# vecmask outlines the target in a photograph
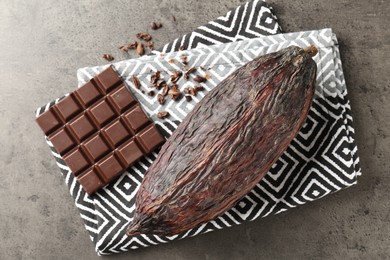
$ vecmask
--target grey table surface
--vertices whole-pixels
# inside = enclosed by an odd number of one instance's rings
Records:
[[[0,0],[0,143],[2,147],[0,151],[0,259],[98,259],[97,255],[60,174],[40,131],[34,121],[34,112],[37,107],[76,88],[76,71],[80,67],[106,63],[100,56],[104,53],[112,53],[118,60],[130,58],[117,50],[117,46],[134,39],[134,34],[147,29],[150,21],[162,21],[164,28],[153,33],[155,44],[159,46],[225,13],[242,2],[237,0],[194,1],[166,0],[151,1],[108,1]],[[353,115],[363,174],[356,186],[281,214],[242,225],[192,238],[105,258],[109,259],[320,259],[390,259],[390,178],[389,174],[390,162],[390,2],[386,0],[363,1],[343,0],[325,1],[321,0],[305,1],[274,0],[269,2],[274,8],[284,29],[290,31],[317,29],[331,27],[338,36]],[[171,21],[171,14],[177,17],[177,25]]]

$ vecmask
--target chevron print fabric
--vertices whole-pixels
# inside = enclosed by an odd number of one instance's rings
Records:
[[[142,159],[139,163],[132,167],[115,182],[108,185],[94,196],[90,197],[85,193],[51,143],[47,140],[53,154],[92,240],[99,255],[116,253],[163,243],[220,229],[285,211],[291,208],[323,197],[337,191],[355,184],[360,172],[359,159],[354,139],[354,130],[351,125],[352,120],[338,47],[337,39],[330,29],[295,33],[272,35],[281,31],[272,11],[264,2],[252,1],[229,12],[224,16],[166,45],[153,55],[131,60],[114,63],[114,65],[150,117],[157,125],[167,139],[194,106],[209,91],[236,69],[257,56],[279,50],[290,45],[307,46],[312,42],[320,48],[319,54],[315,57],[318,67],[317,87],[314,101],[305,124],[298,135],[262,181],[233,208],[218,218],[197,228],[172,237],[162,237],[150,235],[142,235],[130,238],[126,236],[125,229],[131,221],[135,206],[135,196],[144,174],[156,157],[156,153]],[[131,75],[137,75],[144,89],[148,89],[150,78],[150,70],[160,70],[166,80],[174,69],[182,69],[180,61],[183,53],[187,54],[189,66],[213,68],[207,71],[197,70],[198,74],[210,73],[211,78],[204,84],[206,91],[199,93],[190,103],[182,99],[176,102],[170,101],[161,106],[156,101],[156,97],[150,97],[141,93],[130,81]],[[109,65],[80,69],[77,74],[80,86]],[[156,113],[162,110],[169,111],[172,116],[165,120],[158,119]],[[191,80],[179,79],[178,84],[181,90],[195,83]],[[58,99],[37,110],[37,116],[61,99]],[[185,50],[177,52],[179,46],[185,46]],[[166,51],[164,57],[157,55]],[[178,62],[170,63],[171,58]]]
[[[186,50],[204,46],[231,42],[268,35],[272,35],[282,32],[276,17],[272,12],[272,9],[264,2],[257,0],[255,1],[251,1],[240,6],[235,9],[230,11],[224,16],[222,16],[211,22],[194,30],[194,31],[181,37],[162,47],[159,51],[165,53],[176,51],[178,51],[181,46]]]

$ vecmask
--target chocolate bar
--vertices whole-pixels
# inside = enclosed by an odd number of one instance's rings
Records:
[[[114,69],[110,66],[83,86],[71,93],[38,117],[36,121],[66,163],[86,192],[91,195],[119,176],[126,169],[161,145],[165,140],[152,122],[147,116]]]

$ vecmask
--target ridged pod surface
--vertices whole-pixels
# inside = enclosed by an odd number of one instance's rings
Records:
[[[241,67],[221,82],[198,103],[163,146],[156,159],[146,173],[136,197],[136,211],[132,222],[127,229],[127,235],[154,234],[162,236],[169,236],[183,232],[214,219],[230,209],[260,181],[286,149],[304,123],[311,105],[315,89],[317,65],[312,58],[317,52],[316,47],[311,46],[306,49],[292,46],[276,52],[258,57]]]

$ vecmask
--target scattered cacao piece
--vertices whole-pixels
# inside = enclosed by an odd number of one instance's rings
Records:
[[[186,95],[185,98],[187,102],[188,102],[192,101],[192,97],[188,95]]]
[[[193,80],[198,83],[201,83],[207,81],[207,79],[206,78],[199,75],[198,75],[194,77]]]
[[[181,57],[181,60],[184,65],[188,65],[187,58],[187,56],[183,54]]]
[[[166,96],[168,93],[169,89],[168,85],[165,85],[163,88],[163,90],[161,94],[164,96]]]
[[[152,41],[148,41],[146,45],[147,45],[147,46],[150,50],[154,50],[154,43]]]
[[[211,74],[205,74],[205,77],[206,79],[210,79],[212,77]]]
[[[142,94],[145,94],[145,91],[143,90],[141,90]]]
[[[172,64],[173,63],[176,61],[174,59],[170,59],[168,62]]]
[[[137,89],[140,89],[141,85],[141,84],[138,78],[134,75],[131,77],[132,84],[133,83]]]
[[[166,81],[161,79],[162,80],[159,80],[155,86],[158,90],[159,90],[164,87],[166,86]]]
[[[182,44],[179,48],[179,51],[183,51],[184,50],[184,46]]]
[[[151,81],[150,81],[153,86],[154,86],[156,85],[158,80],[159,80],[160,76],[160,72],[158,71],[157,70],[156,74],[152,75],[151,77]]]
[[[176,83],[180,77],[181,77],[183,73],[180,71],[178,71],[174,70],[172,75],[171,76],[171,81],[172,83]]]
[[[168,94],[172,100],[174,100],[178,99],[181,95],[181,93],[179,89],[178,89],[176,84],[174,84],[173,86],[172,84],[170,91],[169,89]]]
[[[173,22],[176,22],[176,18],[173,14],[172,17]]]
[[[165,102],[165,100],[164,95],[160,94],[158,94],[157,96],[157,100],[162,106]]]
[[[121,50],[123,51],[126,52],[128,51],[128,48],[125,46],[121,46],[117,48]]]
[[[139,32],[141,33],[137,33],[136,36],[138,39],[141,39],[147,42],[148,40],[149,42],[152,38],[153,37],[149,34],[145,32]]]
[[[191,87],[188,87],[184,89],[184,92],[187,94],[189,94],[193,96],[196,96],[197,92],[195,88]]]
[[[153,91],[149,91],[148,94],[150,96],[154,96],[155,94],[155,92]]]
[[[165,111],[160,111],[162,112],[158,112],[157,115],[158,118],[163,119],[169,116],[169,112]]]
[[[110,61],[114,60],[114,57],[112,55],[108,54],[104,54],[102,57],[108,61]]]
[[[136,49],[138,45],[138,42],[136,41],[133,42],[128,44],[127,47],[129,49]]]
[[[198,92],[199,91],[203,91],[204,89],[204,87],[200,85],[198,85],[194,87],[195,91]]]
[[[152,22],[151,25],[151,29],[156,30],[162,27],[162,24],[160,23]]]
[[[160,57],[164,57],[165,55],[166,54],[160,53]]]
[[[144,48],[142,43],[140,43],[137,45],[137,49],[136,50],[138,55],[141,56],[144,54]]]
[[[204,71],[207,70],[202,66],[200,66],[200,69]]]
[[[208,67],[208,70],[212,69],[212,67]]]
[[[189,78],[189,74],[193,73],[196,69],[195,67],[191,67],[191,68],[187,70],[184,74],[184,79],[188,80]]]

